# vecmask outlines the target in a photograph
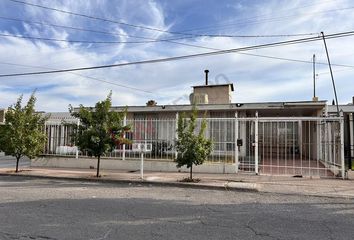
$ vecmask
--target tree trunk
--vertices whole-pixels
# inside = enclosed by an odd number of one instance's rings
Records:
[[[18,168],[20,157],[16,156],[16,168],[15,172],[17,173],[18,172]]]
[[[99,177],[100,163],[100,156],[98,156],[97,168],[97,172],[96,177],[98,178]]]
[[[192,177],[192,169],[193,165],[191,165],[190,170],[190,180],[194,179]]]

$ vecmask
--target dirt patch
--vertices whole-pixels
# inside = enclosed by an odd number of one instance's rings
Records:
[[[193,183],[197,183],[201,181],[201,179],[197,178],[189,179],[191,178],[183,178],[182,180],[178,180],[178,182],[184,182]]]

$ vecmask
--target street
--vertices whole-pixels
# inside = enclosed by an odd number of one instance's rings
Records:
[[[88,182],[41,179],[11,176],[0,176],[0,239],[19,239],[23,240],[32,239],[129,239],[353,239],[354,233],[354,201],[349,199],[312,197],[224,191],[216,190],[201,190],[186,188],[162,187],[147,185]]]
[[[0,168],[5,168],[14,167],[15,170],[16,163],[16,159],[14,157],[10,156],[0,156]],[[22,157],[19,162],[19,166],[20,170],[21,168],[30,166],[30,160],[26,157]]]

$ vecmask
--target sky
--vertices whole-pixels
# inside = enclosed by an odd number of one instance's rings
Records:
[[[348,0],[266,0],[181,0],[177,1],[157,0],[22,0],[28,3],[54,8],[62,11],[55,11],[8,0],[0,0],[0,74],[9,74],[95,66],[133,62],[209,52],[215,49],[223,50],[316,36],[323,31],[326,35],[354,30],[354,0]],[[326,55],[323,40],[305,43],[253,50],[248,51],[158,63],[99,69],[76,72],[10,77],[0,78],[0,108],[5,108],[14,103],[22,93],[25,101],[34,90],[37,98],[36,110],[54,112],[66,112],[69,104],[92,106],[98,101],[103,100],[112,90],[112,101],[115,106],[143,105],[152,98],[160,105],[177,104],[188,104],[192,86],[204,84],[204,70],[209,69],[209,84],[233,83],[235,90],[233,94],[233,102],[253,102],[298,101],[311,100],[313,95],[313,76],[312,55],[316,54],[316,94],[320,100],[328,100],[330,104],[334,96],[328,65]],[[354,71],[354,35],[342,38],[328,39],[327,43],[340,105],[349,103],[354,95],[353,75]],[[64,13],[64,11],[82,14],[90,18]],[[297,61],[289,61],[274,58],[285,58]],[[7,35],[33,38],[12,37]],[[60,41],[48,41],[53,38]],[[98,20],[107,19],[111,21]]]

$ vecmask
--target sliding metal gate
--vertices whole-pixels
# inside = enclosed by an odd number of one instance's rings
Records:
[[[236,144],[235,159],[238,171],[269,175],[288,175],[309,176],[332,177],[344,177],[345,170],[344,161],[343,118],[314,118],[236,118]]]

